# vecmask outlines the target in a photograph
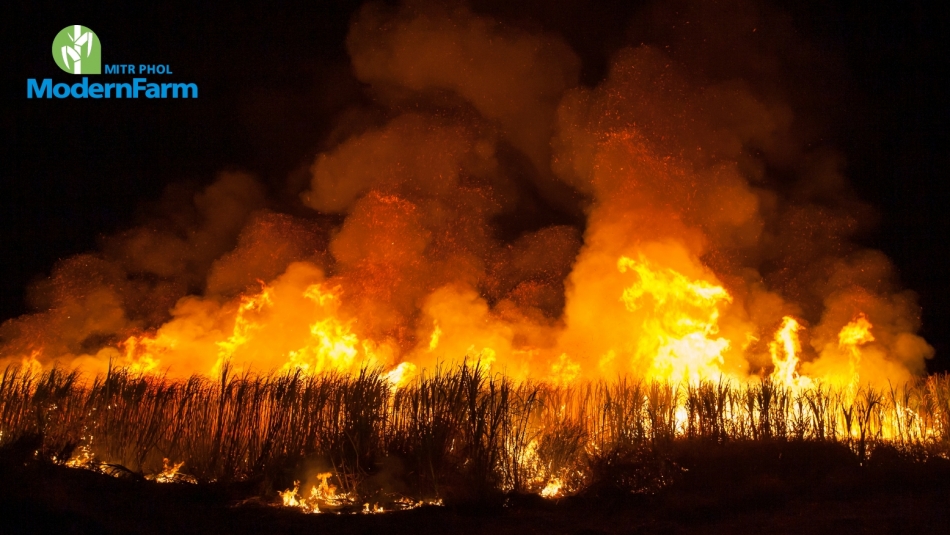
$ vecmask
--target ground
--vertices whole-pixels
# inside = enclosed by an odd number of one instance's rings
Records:
[[[671,461],[676,475],[668,486],[648,494],[633,494],[607,482],[576,496],[553,501],[525,495],[497,495],[478,503],[453,504],[385,514],[308,515],[253,497],[259,493],[259,483],[207,484],[159,484],[133,476],[116,478],[85,470],[67,468],[0,449],[0,533],[112,534],[207,533],[294,533],[432,533],[489,534],[734,533],[947,533],[950,528],[950,461],[941,458],[919,461],[885,447],[863,462],[841,445],[787,442],[741,444],[688,444],[681,447]]]

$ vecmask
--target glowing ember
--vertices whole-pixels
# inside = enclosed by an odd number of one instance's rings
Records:
[[[364,507],[362,512],[365,514],[375,514],[382,513],[386,512],[383,507],[382,507],[377,504],[374,504],[371,509],[370,503],[364,503]]]
[[[94,463],[94,456],[88,444],[84,444],[79,447],[77,452],[73,454],[71,458],[66,461],[65,465],[72,468],[86,468],[90,466]],[[88,437],[88,441],[91,442],[93,437]]]

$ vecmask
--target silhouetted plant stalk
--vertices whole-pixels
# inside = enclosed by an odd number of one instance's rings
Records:
[[[532,382],[518,384],[475,363],[423,372],[411,384],[394,391],[381,370],[365,369],[355,377],[333,374],[310,376],[298,371],[268,374],[234,373],[226,364],[215,381],[197,376],[183,381],[111,368],[106,375],[90,378],[55,368],[39,373],[28,368],[6,367],[0,380],[0,446],[30,435],[41,437],[35,457],[74,464],[93,462],[117,464],[139,473],[160,473],[166,459],[185,463],[182,470],[202,481],[243,479],[291,470],[310,458],[330,465],[342,491],[359,494],[388,459],[398,459],[406,485],[422,497],[463,491],[480,495],[500,490],[538,493],[554,480],[568,492],[584,488],[601,472],[667,454],[677,441],[820,441],[847,444],[862,461],[883,443],[921,456],[950,455],[950,376],[941,375],[883,389],[839,389],[820,384],[797,392],[769,381],[740,384],[725,381],[678,385],[625,378],[564,386]]]

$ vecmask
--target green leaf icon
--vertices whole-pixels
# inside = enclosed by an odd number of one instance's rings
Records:
[[[101,44],[95,33],[87,27],[79,25],[72,25],[61,30],[54,39],[52,46],[52,54],[55,62],[65,72],[77,75],[101,74]]]

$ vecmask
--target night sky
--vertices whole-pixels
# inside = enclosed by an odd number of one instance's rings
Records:
[[[293,211],[297,192],[288,177],[305,168],[328,143],[327,137],[338,116],[368,98],[350,72],[344,42],[349,21],[361,2],[227,3],[209,8],[198,2],[161,2],[147,6],[124,2],[31,2],[4,7],[3,153],[0,157],[0,321],[27,312],[26,289],[30,282],[48,274],[58,259],[96,248],[98,239],[134,225],[170,183],[208,184],[221,169],[250,170],[267,185],[273,204]],[[923,310],[923,336],[938,350],[930,371],[950,371],[950,259],[944,238],[950,231],[948,104],[950,73],[945,46],[948,17],[936,6],[911,0],[871,6],[866,2],[787,2],[771,5],[786,12],[797,34],[840,68],[828,77],[819,72],[815,77],[828,85],[828,100],[814,99],[832,113],[823,141],[846,156],[846,172],[858,197],[876,208],[877,222],[858,237],[861,244],[883,250],[897,265],[902,284],[918,293]],[[195,82],[201,90],[198,100],[26,100],[26,78],[67,80],[50,58],[50,42],[61,28],[78,23],[94,29],[103,44],[103,64],[168,64],[175,74],[167,81]],[[565,3],[542,1],[516,2],[491,0],[471,3],[474,10],[504,20],[561,34],[583,60],[582,83],[593,86],[603,79],[611,52],[622,46],[649,42],[655,35],[639,32],[633,18],[643,7],[637,2]],[[811,87],[802,90],[812,96],[823,94]]]

